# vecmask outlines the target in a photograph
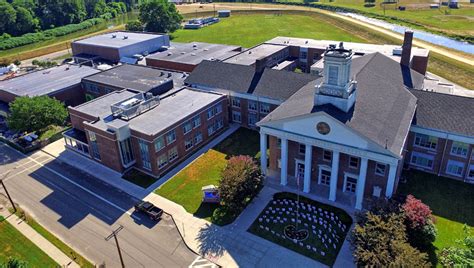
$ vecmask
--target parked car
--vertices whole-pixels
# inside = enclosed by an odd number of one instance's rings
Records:
[[[157,221],[160,219],[163,213],[163,210],[155,206],[151,203],[147,201],[141,201],[134,206],[135,210],[143,213],[149,216],[150,219]]]

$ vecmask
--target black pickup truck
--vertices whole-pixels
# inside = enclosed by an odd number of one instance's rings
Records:
[[[150,219],[157,221],[160,219],[163,213],[163,210],[155,206],[151,203],[147,201],[141,201],[134,206],[136,211],[139,211],[144,213],[148,215]]]

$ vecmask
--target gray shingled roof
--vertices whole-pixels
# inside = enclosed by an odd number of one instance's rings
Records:
[[[318,79],[314,76],[309,74],[303,74],[286,71],[275,70],[266,68],[262,74],[255,74],[255,67],[229,63],[213,61],[204,61],[197,66],[185,81],[186,84],[228,90],[240,93],[246,93],[279,100],[286,100],[292,95],[309,82]]]
[[[301,89],[261,121],[261,123],[323,111],[378,144],[388,149],[393,153],[399,155],[403,146],[404,140],[410,128],[412,117],[416,107],[416,98],[406,88],[407,84],[418,88],[422,87],[423,75],[413,71],[408,72],[393,60],[379,53],[374,53],[353,60],[351,72],[356,77],[357,85],[357,97],[354,107],[346,113],[331,105],[314,106],[314,83],[310,83]]]
[[[440,93],[417,90],[409,90],[418,98],[417,110],[415,114],[414,125],[426,128],[442,130],[447,132],[470,136],[474,136],[474,98],[465,97]]]

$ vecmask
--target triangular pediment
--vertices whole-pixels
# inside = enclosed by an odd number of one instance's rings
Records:
[[[267,121],[258,125],[261,127],[267,127],[298,135],[325,141],[337,144],[385,154],[392,154],[388,150],[344,124],[324,112],[318,112],[311,114],[304,115],[272,121]]]

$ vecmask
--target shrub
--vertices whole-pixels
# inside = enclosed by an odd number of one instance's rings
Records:
[[[457,246],[453,246],[443,249],[439,255],[440,263],[445,267],[474,267],[474,236],[471,235],[470,230],[470,226],[464,225],[463,229],[465,237],[461,240],[456,241]]]
[[[427,249],[435,240],[437,235],[437,231],[434,222],[434,217],[430,208],[420,200],[411,195],[408,195],[405,202],[402,206],[402,208],[405,214],[405,221],[407,229],[408,238],[411,244],[416,247],[422,249]]]
[[[263,183],[263,177],[258,166],[250,156],[235,156],[230,158],[224,170],[223,170],[220,182],[219,191],[222,205],[231,213],[237,213],[244,209],[247,204],[259,191]]]

